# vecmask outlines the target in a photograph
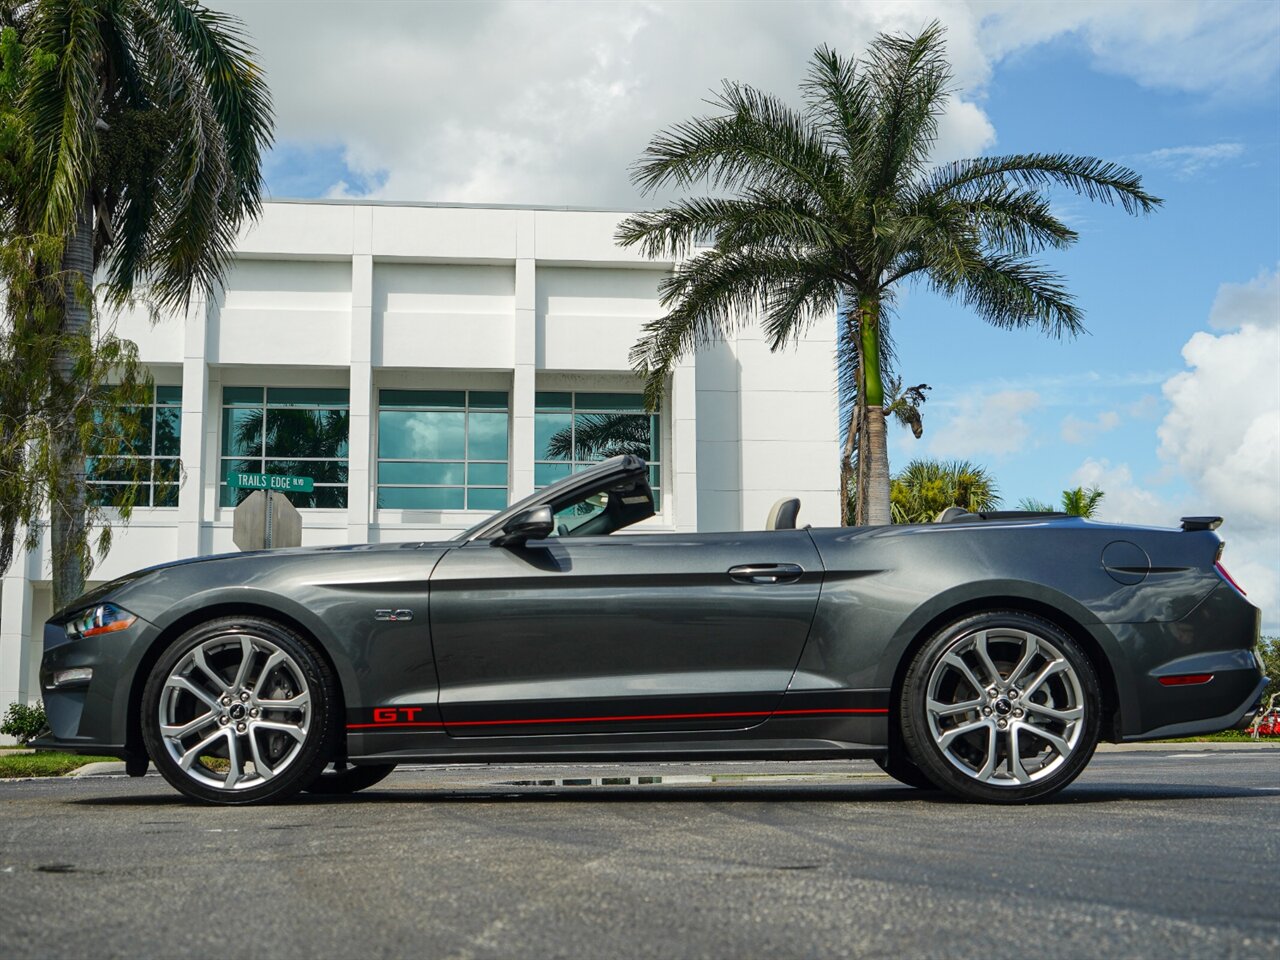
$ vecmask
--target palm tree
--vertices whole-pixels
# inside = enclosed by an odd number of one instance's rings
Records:
[[[1087,489],[1079,486],[1062,492],[1061,502],[1063,511],[1069,515],[1090,518],[1094,516],[1105,494],[1102,490],[1095,486]]]
[[[946,507],[957,506],[974,513],[993,510],[1000,504],[1000,497],[995,480],[985,468],[964,460],[943,461],[917,458],[892,479],[891,496],[893,523],[925,523],[934,520]]]
[[[801,89],[802,110],[744,84],[727,82],[711,102],[717,113],[680,123],[656,135],[631,173],[642,192],[707,184],[717,195],[682,199],[622,221],[616,239],[653,257],[675,259],[678,265],[660,289],[666,314],[648,324],[632,352],[633,367],[645,378],[647,402],[655,406],[675,363],[688,352],[757,316],[773,350],[799,338],[810,324],[836,313],[842,325],[841,338],[858,347],[857,398],[860,414],[849,418],[847,431],[859,430],[859,460],[867,458],[866,483],[858,486],[866,508],[856,520],[878,525],[891,521],[881,346],[894,293],[903,282],[917,280],[960,300],[997,328],[1036,328],[1053,337],[1074,336],[1083,329],[1081,315],[1060,276],[1032,259],[1039,251],[1072,245],[1078,235],[1054,215],[1045,193],[1051,185],[1137,213],[1153,211],[1162,201],[1144,191],[1138,174],[1115,163],[1062,153],[1034,153],[973,159],[932,166],[929,159],[952,82],[941,27],[935,22],[915,36],[880,35],[861,63],[820,46]],[[846,433],[844,477],[853,451]]]
[[[1063,490],[1060,500],[1060,507],[1056,507],[1032,497],[1023,498],[1018,505],[1018,509],[1033,512],[1060,512],[1072,516],[1091,518],[1096,514],[1098,508],[1105,496],[1104,491],[1097,487],[1084,488],[1079,486],[1073,489]]]
[[[15,217],[27,230],[62,237],[61,272],[63,315],[53,365],[58,380],[69,384],[76,372],[76,343],[91,337],[94,276],[101,280],[107,301],[117,306],[144,292],[154,309],[186,310],[195,287],[210,291],[222,278],[240,225],[259,212],[261,153],[271,140],[272,110],[262,71],[237,19],[190,0],[3,0],[4,21],[18,24],[31,64],[20,98],[20,116],[33,146],[32,186]],[[69,431],[54,441],[63,481],[50,493],[54,602],[65,602],[79,593],[91,561],[85,519],[84,452],[79,438]]]
[[[548,439],[546,454],[549,458],[560,460],[581,460],[604,459],[629,453],[650,460],[653,437],[650,416],[641,414],[608,413],[580,415],[575,426],[562,428]]]

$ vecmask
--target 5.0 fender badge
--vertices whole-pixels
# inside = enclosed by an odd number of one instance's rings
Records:
[[[412,609],[376,609],[374,612],[374,619],[378,621],[392,621],[396,622],[413,620],[414,615]]]

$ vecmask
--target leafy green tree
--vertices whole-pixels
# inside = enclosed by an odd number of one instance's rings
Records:
[[[1092,518],[1105,497],[1105,493],[1095,486],[1087,489],[1079,486],[1073,489],[1063,490],[1061,500],[1063,511],[1072,516]]]
[[[1260,638],[1258,648],[1263,660],[1264,671],[1271,681],[1263,692],[1264,706],[1272,696],[1280,698],[1280,637],[1270,637],[1264,636]]]
[[[1061,512],[1072,516],[1093,517],[1105,496],[1105,492],[1095,486],[1088,488],[1079,487],[1062,491],[1060,505],[1056,507],[1035,498],[1023,498],[1018,505],[1018,509],[1035,512]]]
[[[984,467],[965,460],[942,461],[934,459],[915,459],[892,479],[891,496],[893,523],[924,523],[932,521],[947,507],[957,506],[974,513],[993,510],[1000,504],[1000,498],[996,481]]]
[[[33,325],[38,362],[53,372],[49,382],[17,384],[37,409],[85,384],[104,338],[93,322],[95,276],[106,303],[117,307],[143,295],[153,309],[186,310],[195,289],[212,290],[225,271],[239,227],[259,211],[261,153],[271,140],[272,113],[263,75],[238,20],[189,0],[0,0],[0,22],[13,30],[18,58],[3,67],[12,78],[8,117],[13,205],[5,207],[6,282],[19,284],[26,298],[5,307],[10,318]],[[26,524],[39,516],[32,501],[45,499],[50,516],[55,604],[78,595],[92,563],[84,467],[94,445],[93,417],[48,423],[42,452],[48,489],[40,496],[25,495],[17,514]],[[106,406],[95,382],[89,385],[101,421]],[[113,349],[140,373],[128,348],[116,340]]]
[[[660,288],[665,314],[649,323],[631,355],[636,371],[645,378],[647,401],[655,406],[675,363],[689,351],[757,317],[773,350],[796,340],[815,320],[839,315],[842,341],[856,345],[858,415],[850,417],[845,431],[859,430],[858,456],[867,458],[866,481],[859,485],[857,522],[880,524],[890,522],[890,485],[885,433],[884,337],[895,292],[911,279],[965,303],[987,322],[1001,328],[1035,328],[1053,337],[1074,336],[1082,330],[1081,314],[1059,275],[1033,259],[1041,250],[1069,247],[1078,235],[1052,213],[1046,188],[1056,187],[1136,213],[1153,211],[1162,201],[1143,190],[1139,175],[1121,165],[1063,153],[1032,153],[931,164],[930,156],[952,87],[941,27],[934,22],[915,36],[880,35],[860,62],[820,46],[801,89],[802,109],[742,83],[727,82],[711,102],[715,113],[685,121],[657,134],[633,169],[633,181],[643,192],[707,185],[715,195],[682,199],[622,221],[616,239],[650,256],[674,259],[678,266]],[[842,475],[848,479],[853,446],[846,438]]]

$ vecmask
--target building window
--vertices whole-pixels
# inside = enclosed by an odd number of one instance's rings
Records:
[[[446,391],[380,390],[378,420],[377,507],[391,509],[460,509],[495,511],[506,507],[508,500],[508,457],[509,399],[507,391]]]
[[[312,477],[315,483],[312,493],[284,493],[296,507],[343,508],[347,506],[349,414],[349,390],[334,388],[293,388],[223,387],[220,485],[220,505],[235,506],[253,491],[227,487],[226,480],[228,473],[243,472]]]
[[[181,386],[156,386],[150,404],[139,411],[139,429],[136,442],[127,445],[130,451],[108,461],[90,457],[86,464],[89,494],[99,505],[122,506],[135,479],[141,479],[134,502],[134,506],[175,507],[178,503],[180,476]],[[145,463],[141,471],[137,469],[141,461]]]
[[[535,396],[535,486],[543,487],[598,461],[622,454],[631,454],[644,458],[650,466],[649,477],[656,503],[660,505],[661,466],[660,415],[645,413],[642,394],[636,393],[539,392]]]

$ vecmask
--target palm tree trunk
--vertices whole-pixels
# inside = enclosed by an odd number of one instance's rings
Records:
[[[862,392],[860,370],[855,370],[855,405],[850,414],[842,449],[840,472],[840,508],[842,525],[849,526],[858,522],[860,497],[854,484],[855,479],[853,458],[856,450],[861,419],[861,398]],[[844,330],[842,335],[851,342],[856,342],[856,326],[850,310],[846,309],[844,316]],[[838,350],[838,354],[844,353]]]
[[[862,521],[869,525],[885,525],[891,523],[890,490],[885,418],[883,409],[884,393],[880,370],[880,301],[878,296],[867,295],[859,298],[859,331],[863,389],[859,396],[865,398],[865,421],[859,444],[859,461],[866,460],[865,486],[860,484],[860,492],[865,489],[866,516]]]
[[[83,593],[88,543],[86,524],[86,483],[84,453],[74,429],[65,429],[51,444],[59,467],[59,479],[50,495],[53,599],[56,610]],[[64,313],[60,339],[53,362],[56,378],[67,393],[74,392],[75,358],[72,346],[73,339],[90,335],[93,272],[92,209],[87,195],[78,212],[73,233],[67,237],[62,262],[63,273]]]

